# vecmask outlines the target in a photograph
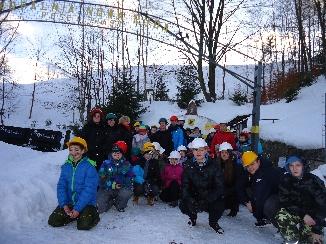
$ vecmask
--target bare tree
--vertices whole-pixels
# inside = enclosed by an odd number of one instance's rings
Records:
[[[245,1],[240,1],[236,6],[229,11],[225,12],[226,7],[229,2],[224,0],[213,0],[209,1],[203,0],[182,0],[183,4],[184,4],[189,15],[188,19],[185,20],[191,24],[192,31],[186,30],[179,24],[180,20],[179,19],[174,0],[172,3],[174,7],[176,22],[179,28],[179,36],[184,39],[189,39],[189,35],[193,35],[195,40],[195,44],[198,50],[198,53],[193,53],[188,47],[188,52],[182,52],[194,66],[197,67],[198,80],[206,101],[210,102],[217,100],[216,93],[215,76],[216,64],[222,59],[226,52],[237,45],[240,41],[234,43],[233,39],[235,35],[236,31],[230,36],[228,42],[222,46],[220,41],[221,31],[224,26],[231,18],[239,8],[239,6]],[[208,75],[207,89],[203,70],[204,60],[204,56],[208,56],[208,64],[209,68]]]

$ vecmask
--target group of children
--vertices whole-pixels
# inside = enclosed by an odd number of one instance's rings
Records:
[[[280,231],[285,243],[323,243],[323,229],[325,225],[326,209],[326,192],[324,183],[317,177],[307,171],[305,163],[300,157],[294,156],[288,157],[284,169],[274,167],[269,160],[262,157],[260,149],[256,153],[249,150],[250,139],[247,131],[241,132],[238,143],[223,126],[220,126],[220,135],[211,130],[212,134],[206,138],[194,137],[188,142],[182,127],[173,121],[172,130],[166,128],[167,120],[160,119],[160,128],[149,136],[147,128],[139,123],[137,131],[129,144],[123,140],[114,141],[105,160],[100,164],[90,159],[87,141],[81,137],[74,137],[68,143],[69,155],[67,160],[62,167],[57,189],[58,206],[50,216],[48,222],[52,226],[56,227],[65,225],[77,219],[77,228],[83,230],[91,229],[100,221],[99,214],[107,211],[113,206],[120,212],[124,212],[131,198],[135,205],[139,204],[141,195],[145,197],[148,205],[153,206],[159,198],[173,207],[179,206],[181,212],[189,217],[189,225],[196,226],[197,214],[203,211],[208,212],[210,226],[218,235],[225,232],[218,222],[225,210],[230,209],[228,216],[235,217],[239,210],[239,205],[243,204],[255,217],[257,227],[263,227],[271,223]],[[161,145],[167,145],[166,138],[173,140],[171,146],[168,150]],[[175,117],[171,116],[170,120],[171,124]]]

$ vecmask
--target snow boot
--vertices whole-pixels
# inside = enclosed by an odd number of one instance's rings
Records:
[[[147,197],[147,204],[151,206],[155,205],[154,204],[154,197]]]
[[[174,208],[178,206],[178,201],[173,201],[168,204],[169,206]]]
[[[272,225],[268,220],[264,219],[260,220],[258,220],[255,224],[255,226],[259,228],[263,228],[268,226],[272,226]]]
[[[139,201],[139,197],[138,196],[134,196],[133,199],[133,203],[136,205],[138,205]]]
[[[190,216],[189,218],[188,225],[195,226],[196,226],[196,221],[197,217],[195,216]]]
[[[218,223],[214,224],[210,224],[210,227],[215,230],[215,232],[219,234],[223,234],[224,232],[224,230],[220,227]]]

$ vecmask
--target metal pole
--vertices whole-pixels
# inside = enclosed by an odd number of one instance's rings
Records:
[[[258,154],[259,133],[259,127],[260,113],[261,93],[262,70],[262,62],[258,62],[258,64],[255,68],[255,73],[254,82],[255,80],[254,89],[254,98],[253,107],[252,118],[251,139],[251,150],[257,153]]]
[[[325,110],[324,117],[325,115],[324,130],[324,135],[325,141],[324,144],[325,142],[324,147],[325,147],[324,151],[325,159],[325,164],[326,162],[326,92],[325,94]]]

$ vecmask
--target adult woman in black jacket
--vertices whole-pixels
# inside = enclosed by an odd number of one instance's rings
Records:
[[[93,108],[90,113],[90,119],[84,126],[81,131],[76,135],[82,138],[87,141],[88,149],[87,156],[91,159],[95,161],[96,161],[96,166],[97,170],[99,169],[102,163],[106,158],[107,156],[105,148],[105,128],[102,118],[103,120],[103,112],[98,108]]]

